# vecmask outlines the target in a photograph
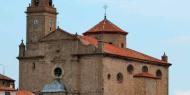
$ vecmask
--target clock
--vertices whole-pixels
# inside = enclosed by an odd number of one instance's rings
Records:
[[[33,25],[35,29],[39,27],[39,20],[38,19],[34,19],[33,21]]]

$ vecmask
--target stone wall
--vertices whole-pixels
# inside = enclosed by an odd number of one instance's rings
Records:
[[[102,56],[95,55],[93,56],[85,56],[80,59],[80,68],[81,72],[80,77],[80,94],[83,95],[102,95],[103,91],[103,85],[102,81],[103,83],[102,72]]]
[[[126,35],[118,34],[113,34],[109,33],[111,34],[89,34],[89,36],[93,37],[100,40],[101,39],[103,39],[104,42],[111,43],[116,46],[119,47],[125,48],[126,47],[127,47]],[[123,47],[122,46],[123,43]]]
[[[168,74],[167,67],[160,66],[147,64],[146,63],[142,63],[130,61],[115,58],[111,58],[107,57],[103,59],[103,65],[104,89],[104,95],[168,95]],[[144,66],[148,66],[149,70],[148,73],[152,74],[152,75],[156,76],[156,70],[160,69],[162,73],[162,77],[161,79],[145,78],[138,77],[134,77],[134,75],[142,72],[142,67]],[[123,74],[124,78],[123,77],[123,82],[118,82],[116,77],[119,72],[120,72]],[[134,66],[134,70],[132,74],[130,74],[127,70],[127,66],[130,65],[130,64]],[[112,75],[110,79],[108,79],[108,74]],[[148,89],[150,90],[147,90]]]
[[[28,90],[33,92],[40,91],[42,90],[45,85],[50,83],[55,79],[54,70],[56,67],[60,67],[64,73],[61,78],[61,82],[65,85],[68,92],[78,91],[81,90],[85,93],[89,90],[89,91],[93,91],[97,90],[97,89],[100,84],[96,85],[94,84],[98,82],[96,82],[92,85],[91,86],[87,83],[91,83],[98,80],[95,79],[99,78],[98,83],[100,80],[100,70],[101,60],[97,57],[91,57],[87,58],[85,57],[81,57],[79,58],[72,55],[72,54],[81,53],[79,54],[91,53],[95,52],[95,47],[94,47],[90,45],[85,45],[80,42],[77,40],[72,36],[62,32],[54,32],[56,33],[51,36],[47,37],[47,39],[43,40],[44,41],[31,45],[35,47],[35,48],[31,47],[27,48],[25,57],[19,60],[19,82],[20,80],[19,88],[22,89]],[[94,69],[90,66],[92,66],[92,62],[95,67]],[[90,69],[93,74],[89,73],[88,73]],[[39,57],[39,56],[43,56],[44,57]],[[96,77],[92,77],[92,76],[96,76]],[[88,81],[91,80],[93,81]]]

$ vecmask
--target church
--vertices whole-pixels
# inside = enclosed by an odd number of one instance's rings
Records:
[[[31,0],[31,4],[27,8],[26,12],[27,22],[26,40],[26,44],[22,41],[19,47],[19,56],[17,57],[19,61],[19,89],[26,90],[37,93],[41,95],[168,95],[168,88],[169,68],[171,65],[168,61],[167,55],[165,54],[159,59],[150,56],[139,52],[134,50],[127,47],[127,38],[128,32],[123,30],[113,23],[105,16],[104,19],[97,24],[93,27],[84,32],[83,35],[73,34],[64,30],[56,25],[57,21],[57,15],[58,13],[54,5],[52,0]]]

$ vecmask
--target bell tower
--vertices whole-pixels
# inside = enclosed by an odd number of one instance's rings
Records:
[[[52,31],[54,31],[56,28],[56,24],[57,14],[58,14],[56,10],[56,7],[55,9],[52,1],[53,0],[31,0],[31,4],[27,8],[26,15],[27,13],[27,31],[26,35],[27,39],[26,44],[27,42],[27,48],[28,46],[28,45],[37,43],[37,42]]]

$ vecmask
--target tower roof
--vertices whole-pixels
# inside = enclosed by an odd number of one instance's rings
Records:
[[[58,14],[56,9],[53,4],[53,1],[51,0],[31,0],[31,5],[29,5],[29,7],[27,9],[26,13],[41,13],[45,12],[53,14],[57,14],[56,15]]]
[[[91,34],[108,33],[114,33],[127,35],[128,33],[117,26],[110,21],[106,18],[100,22],[92,28],[86,32],[82,34],[86,35]]]

